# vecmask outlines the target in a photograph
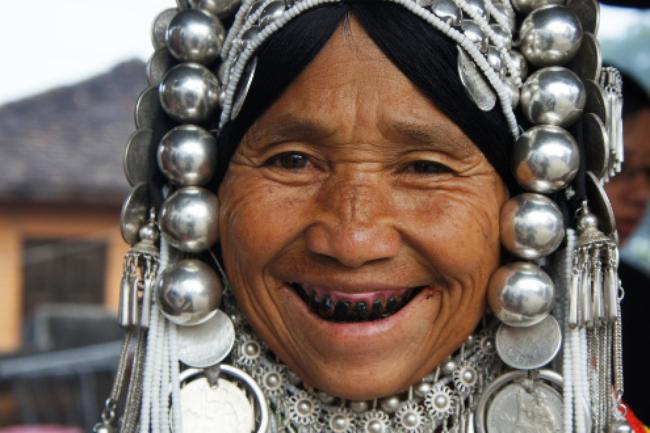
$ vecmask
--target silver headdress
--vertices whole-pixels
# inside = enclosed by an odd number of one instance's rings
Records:
[[[534,432],[626,432],[628,428],[619,409],[622,397],[620,291],[615,225],[602,184],[619,171],[622,163],[621,79],[616,69],[602,68],[596,36],[599,10],[597,0],[384,0],[401,5],[453,40],[458,48],[458,74],[470,98],[484,112],[500,106],[515,142],[510,168],[524,192],[510,199],[501,211],[502,246],[520,260],[497,269],[490,282],[487,295],[492,313],[501,321],[494,333],[488,325],[455,355],[403,395],[372,402],[346,402],[300,386],[300,380],[275,360],[247,328],[214,270],[195,257],[217,243],[217,196],[203,187],[214,176],[216,139],[206,128],[217,115],[220,128],[238,116],[256,74],[258,48],[294,18],[311,9],[338,0],[181,0],[176,8],[165,10],[156,19],[152,30],[155,51],[146,68],[150,86],[138,100],[135,117],[137,130],[126,147],[125,172],[134,189],[122,210],[123,237],[134,247],[126,258],[121,307],[122,324],[140,338],[134,361],[123,351],[119,377],[96,433],[111,431],[119,425],[122,433],[203,430],[207,419],[233,432],[402,432],[455,431],[461,433]],[[124,372],[130,362],[133,370],[125,417],[117,422]],[[568,221],[552,197],[586,197]],[[581,169],[587,171],[577,188],[572,183]],[[159,240],[154,223],[160,228],[160,255],[153,246]],[[167,181],[163,186],[154,182],[159,171]],[[509,371],[495,378],[504,363]],[[216,262],[223,281],[226,275]]]

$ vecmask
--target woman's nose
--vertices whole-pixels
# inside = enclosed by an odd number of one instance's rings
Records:
[[[330,258],[349,268],[358,268],[369,263],[389,259],[397,255],[401,245],[401,236],[392,222],[396,220],[392,217],[388,194],[376,185],[364,185],[339,183],[319,193],[318,213],[315,217],[315,222],[308,227],[305,233],[307,249],[313,253]]]

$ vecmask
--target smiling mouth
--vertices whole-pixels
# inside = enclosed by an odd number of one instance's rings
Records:
[[[347,295],[340,293],[331,293],[305,288],[300,283],[286,283],[295,291],[312,312],[316,314],[326,321],[342,323],[348,323],[372,321],[384,319],[398,312],[428,286],[420,286],[402,290],[398,293],[392,293],[388,295],[378,293],[362,295],[363,300],[359,300],[359,295]]]

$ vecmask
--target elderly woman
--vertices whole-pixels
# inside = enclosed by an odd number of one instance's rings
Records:
[[[548,432],[629,431],[620,409],[622,394],[619,296],[613,221],[600,183],[620,166],[620,80],[615,69],[599,70],[595,32],[596,2],[523,1],[451,0],[338,1],[314,0],[194,1],[161,13],[153,28],[156,50],[148,69],[151,85],[136,107],[137,131],[126,148],[126,175],[135,187],[123,210],[123,234],[134,247],[126,258],[120,321],[129,331],[116,384],[97,432],[115,427],[132,341],[136,351],[120,429],[125,432],[148,431],[315,432]],[[156,153],[157,167],[146,160]]]

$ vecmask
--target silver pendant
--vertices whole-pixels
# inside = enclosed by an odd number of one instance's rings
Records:
[[[475,412],[475,427],[477,433],[563,433],[563,400],[561,396],[561,389],[563,385],[563,378],[557,372],[550,370],[536,370],[531,372],[523,371],[511,371],[497,378],[486,387],[477,404]]]
[[[269,426],[269,414],[267,402],[260,388],[248,374],[234,367],[222,364],[218,369],[218,378],[213,380],[212,375],[197,369],[187,369],[180,376],[181,385],[180,398],[182,420],[182,431],[186,433],[267,433]]]
[[[561,395],[552,387],[543,383],[530,381],[530,386],[526,387],[521,383],[512,383],[506,386],[496,394],[487,411],[487,433],[562,433],[562,417],[563,401]]]
[[[557,320],[550,314],[540,323],[531,327],[519,328],[501,324],[496,333],[495,338],[497,353],[503,362],[514,369],[529,370],[540,368],[553,360],[560,349],[562,339],[560,327]]]
[[[489,111],[493,109],[497,102],[497,98],[495,93],[485,79],[474,63],[462,49],[458,46],[458,70],[460,79],[468,95],[482,111]]]
[[[177,329],[178,356],[180,361],[191,367],[198,368],[206,368],[214,366],[218,364],[226,358],[233,348],[235,341],[235,331],[234,326],[230,318],[221,310],[217,310],[215,315],[207,321],[199,325],[188,327],[179,326]]]

